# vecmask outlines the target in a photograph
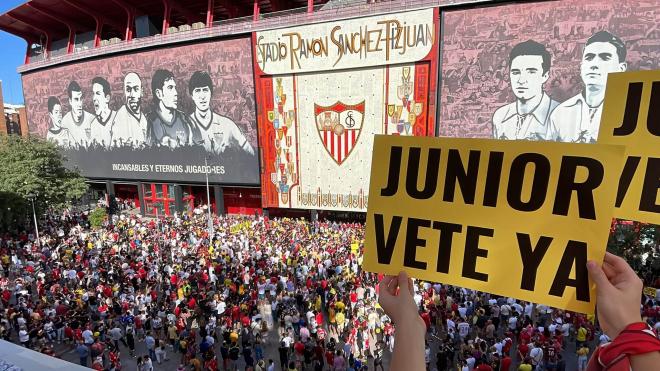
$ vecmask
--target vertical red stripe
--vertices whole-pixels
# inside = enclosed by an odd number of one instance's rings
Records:
[[[344,152],[345,156],[348,156],[349,150],[349,133],[350,132],[346,131],[344,133],[344,142],[345,150]]]
[[[356,141],[356,130],[351,130],[352,137],[351,142],[352,146],[354,146]]]
[[[327,147],[328,140],[327,138],[328,132],[324,130],[323,133],[323,141],[325,146]]]
[[[334,159],[335,155],[335,134],[333,133],[329,133],[330,137],[330,141],[331,155]]]
[[[342,139],[341,135],[337,135],[337,152],[338,162],[341,163],[342,161],[343,154],[342,149],[342,144],[341,139]]]

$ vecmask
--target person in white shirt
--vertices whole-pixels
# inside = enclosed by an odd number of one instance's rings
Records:
[[[530,350],[529,355],[530,356],[532,365],[535,366],[535,370],[540,371],[544,370],[543,369],[543,350],[538,342],[536,342],[535,344],[534,342],[534,347]]]
[[[116,112],[112,141],[113,146],[128,146],[138,147],[145,144],[148,126],[147,120],[141,109],[141,105],[143,94],[141,77],[137,74],[132,72],[125,75],[123,84],[125,97],[125,104]]]
[[[74,142],[70,146],[86,147],[92,142],[91,131],[91,123],[94,118],[94,116],[83,109],[83,94],[82,89],[76,81],[71,81],[68,86],[67,90],[71,111],[66,114],[62,119],[62,126],[68,130]]]
[[[454,332],[456,329],[456,325],[454,321],[450,318],[447,318],[446,322],[447,324],[447,331],[450,332]]]
[[[84,331],[83,330],[82,335],[85,345],[89,346],[94,343],[94,339],[93,332],[88,328]]]
[[[107,148],[111,146],[112,142],[112,131],[115,118],[116,112],[109,107],[111,92],[111,88],[109,83],[106,79],[97,76],[92,81],[92,98],[95,116],[90,125],[92,142]]]
[[[466,308],[464,304],[461,304],[458,309],[459,315],[462,317],[460,318],[466,319],[467,308]]]
[[[69,129],[62,126],[62,107],[58,98],[51,96],[48,100],[48,104],[49,118],[51,125],[47,133],[47,139],[58,144],[60,147],[69,147],[75,144],[73,138],[70,133]]]
[[[509,318],[508,323],[509,330],[514,331],[516,331],[518,318],[514,315]]]
[[[524,308],[524,315],[530,319],[532,319],[533,308],[533,304],[531,303],[527,303]]]
[[[627,70],[626,56],[627,52],[624,42],[618,37],[607,31],[602,30],[595,33],[587,41],[584,48],[580,69],[580,73],[584,87],[580,93],[573,97],[568,99],[555,108],[550,117],[550,140],[565,142],[592,143],[597,141],[608,73],[623,72]]]
[[[459,335],[462,341],[464,339],[469,335],[470,330],[470,326],[466,321],[462,320],[457,324],[458,330]]]
[[[493,116],[493,134],[495,139],[504,139],[515,140],[519,139],[536,140],[548,140],[549,115],[559,103],[550,98],[544,91],[543,85],[548,81],[551,62],[551,57],[545,46],[533,40],[527,40],[514,46],[510,53],[509,60],[509,70],[510,84],[516,101],[503,106],[496,110]]]

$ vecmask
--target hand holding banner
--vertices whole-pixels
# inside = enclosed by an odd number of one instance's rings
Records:
[[[587,260],[603,261],[613,209],[616,185],[623,159],[623,146],[593,145],[417,137],[375,136],[366,231],[364,270],[396,275],[401,269],[418,278],[445,283],[587,313],[594,312],[595,286],[589,282],[586,267]]]

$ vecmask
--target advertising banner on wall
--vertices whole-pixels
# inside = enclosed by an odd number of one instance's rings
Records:
[[[428,9],[403,13],[355,19],[255,33],[253,37],[254,57],[260,144],[262,149],[261,170],[263,207],[356,211],[366,212],[368,202],[369,175],[374,134],[427,136],[434,134],[437,69],[438,9]]]
[[[204,181],[207,173],[211,182],[227,184],[259,184],[253,74],[249,37],[165,48],[82,62],[38,71],[24,75],[25,99],[32,134],[47,138],[61,146],[71,166],[79,168],[84,176],[94,178],[135,179],[169,181]]]
[[[640,0],[563,0],[555,1],[514,4],[444,12],[441,46],[442,70],[439,130],[441,136],[507,139],[548,140],[567,142],[594,143],[598,138],[608,73],[655,69],[660,68],[660,31],[657,27],[660,7],[657,2]]]

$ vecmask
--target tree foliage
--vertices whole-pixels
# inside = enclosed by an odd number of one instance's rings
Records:
[[[608,245],[608,251],[616,255],[623,257],[631,266],[643,279],[646,285],[653,285],[658,277],[660,277],[660,230],[657,225],[631,221],[614,219],[612,223]]]
[[[103,226],[104,221],[106,220],[108,215],[107,214],[106,209],[101,207],[97,207],[99,208],[94,209],[89,215],[88,219],[92,228],[97,229]]]
[[[51,208],[56,209],[61,208],[73,200],[80,198],[87,190],[85,179],[76,171],[65,168],[65,158],[59,151],[56,145],[45,140],[33,137],[25,138],[18,136],[11,135],[0,137],[0,204],[4,210],[0,210],[0,229],[6,229],[24,222],[31,210],[31,205],[27,195],[35,195],[35,207],[38,212]]]

